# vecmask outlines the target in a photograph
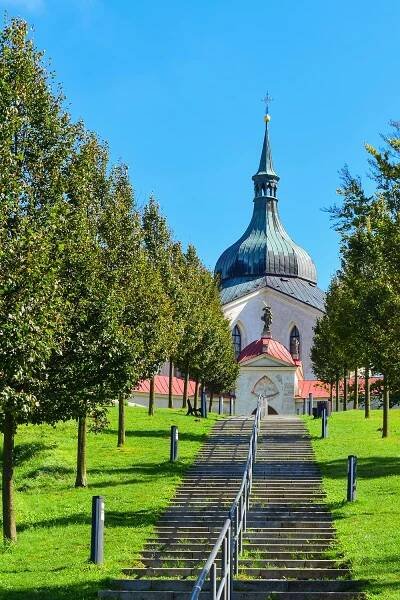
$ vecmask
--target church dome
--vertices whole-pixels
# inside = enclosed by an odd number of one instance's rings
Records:
[[[255,196],[253,214],[249,225],[241,238],[222,253],[217,262],[215,271],[220,277],[222,289],[232,280],[246,281],[265,276],[296,277],[316,285],[317,277],[316,268],[309,254],[292,240],[281,223],[278,210],[277,190],[279,178],[275,171],[273,166],[268,127],[269,121],[269,114],[265,119],[265,133],[263,147],[258,171],[253,177]]]

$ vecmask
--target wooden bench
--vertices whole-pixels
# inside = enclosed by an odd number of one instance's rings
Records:
[[[187,401],[188,407],[187,416],[191,416],[189,415],[196,416],[201,416],[201,409],[194,408],[191,403],[189,399]]]

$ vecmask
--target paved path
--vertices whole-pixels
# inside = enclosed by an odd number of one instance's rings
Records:
[[[335,535],[329,511],[324,503],[319,472],[315,463],[311,444],[303,422],[298,418],[268,417],[262,422],[257,463],[255,467],[253,488],[239,576],[234,585],[235,600],[263,600],[348,599],[358,597],[348,569],[334,549]],[[161,599],[180,600],[188,597],[194,579],[203,565],[215,541],[242,479],[253,421],[249,418],[233,418],[217,422],[195,462],[187,474],[168,510],[160,519],[154,535],[146,544],[140,559],[143,566],[124,569],[124,575],[137,578],[114,581],[114,590],[101,591],[98,597],[143,600]],[[202,597],[209,597],[206,591]]]

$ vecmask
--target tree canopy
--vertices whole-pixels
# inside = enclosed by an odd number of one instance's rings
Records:
[[[312,358],[316,373],[325,381],[331,378],[336,368],[355,369],[362,367],[367,375],[371,370],[383,375],[383,436],[389,435],[389,387],[394,390],[400,389],[400,310],[400,233],[400,123],[392,123],[392,134],[383,137],[385,147],[379,151],[367,143],[366,148],[369,157],[370,177],[374,188],[369,195],[360,178],[352,176],[346,167],[342,173],[342,186],[339,191],[343,201],[330,209],[335,228],[340,234],[341,267],[331,284],[327,294],[326,313],[316,325]]]
[[[20,423],[56,423],[61,420],[76,419],[78,426],[76,486],[86,486],[86,452],[87,418],[91,419],[94,430],[104,425],[110,404],[118,400],[120,408],[119,446],[124,442],[124,403],[138,381],[154,377],[168,359],[213,389],[222,391],[233,387],[237,373],[229,327],[222,313],[217,283],[198,258],[192,246],[185,252],[174,238],[157,202],[152,197],[141,212],[137,209],[127,167],[123,164],[111,165],[107,145],[80,122],[74,124],[65,106],[65,100],[40,51],[34,47],[26,22],[13,18],[0,33],[0,336],[0,427],[3,433],[3,532],[5,539],[14,541],[16,537],[13,481],[15,437]]]

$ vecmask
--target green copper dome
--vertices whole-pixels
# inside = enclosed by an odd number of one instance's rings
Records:
[[[309,254],[294,242],[285,230],[280,220],[278,209],[277,190],[279,178],[274,169],[268,131],[269,115],[265,119],[266,126],[263,146],[259,168],[257,172],[253,177],[255,196],[253,214],[249,225],[240,239],[222,253],[216,264],[215,270],[220,276],[222,289],[226,287],[239,278],[243,281],[255,279],[266,275],[286,277],[296,277],[316,285],[317,275],[315,266]]]

